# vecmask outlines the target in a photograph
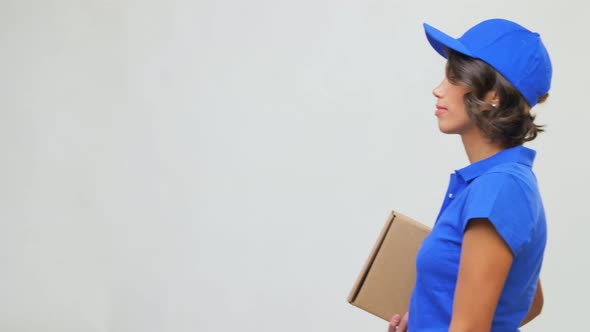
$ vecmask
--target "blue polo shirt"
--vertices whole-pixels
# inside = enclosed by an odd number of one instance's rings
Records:
[[[452,174],[444,202],[432,231],[422,244],[416,259],[416,281],[409,308],[409,332],[437,332],[448,331],[452,315],[453,300],[457,279],[464,231],[469,221],[474,218],[487,218],[507,244],[513,255],[513,262],[493,318],[491,332],[515,332],[530,308],[535,293],[546,242],[546,223],[544,211],[535,176],[532,170],[535,151],[522,146],[518,146],[500,152],[488,158],[472,164]]]

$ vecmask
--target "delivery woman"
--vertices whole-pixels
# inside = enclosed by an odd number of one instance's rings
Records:
[[[542,300],[539,278],[546,242],[546,223],[544,210],[535,175],[532,170],[535,151],[521,145],[535,138],[542,128],[534,123],[535,118],[530,109],[547,98],[552,74],[551,61],[539,35],[513,22],[502,19],[491,19],[480,23],[468,30],[462,37],[455,39],[429,25],[424,24],[427,39],[435,50],[447,59],[445,78],[433,91],[436,102],[434,114],[443,133],[460,135],[470,164],[452,174],[442,206],[431,233],[423,242],[416,259],[416,281],[409,308],[409,318],[396,315],[391,320],[389,331],[434,332],[492,331],[497,332],[516,332],[521,325],[539,313]]]

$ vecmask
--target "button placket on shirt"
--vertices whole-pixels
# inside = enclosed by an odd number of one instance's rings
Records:
[[[443,205],[436,220],[437,221],[448,206],[457,196],[465,187],[465,183],[461,177],[456,173],[452,173],[450,176],[449,186],[445,197],[443,203]]]

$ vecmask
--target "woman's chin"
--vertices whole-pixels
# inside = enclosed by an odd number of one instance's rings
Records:
[[[439,130],[441,133],[448,134],[457,134],[457,131],[453,128],[451,128],[439,125]]]

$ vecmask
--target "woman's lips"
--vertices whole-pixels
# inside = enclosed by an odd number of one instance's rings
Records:
[[[436,106],[435,116],[441,115],[442,114],[446,112],[447,110],[447,109],[441,106],[437,105]]]

